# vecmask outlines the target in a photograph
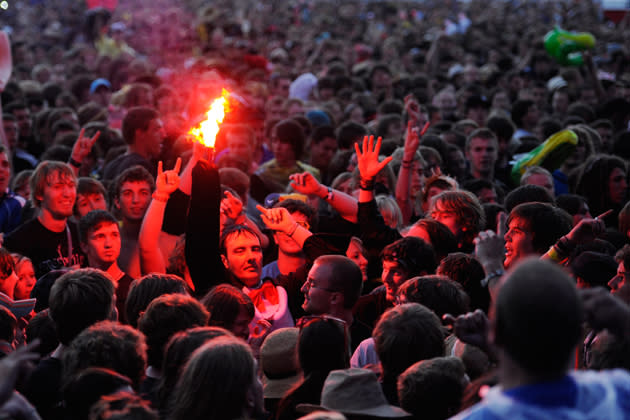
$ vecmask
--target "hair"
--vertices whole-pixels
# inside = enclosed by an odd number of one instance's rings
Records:
[[[145,340],[143,335],[132,327],[123,325],[113,321],[102,321],[91,326],[80,333],[72,340],[63,356],[64,376],[66,383],[77,373],[89,367],[99,367],[111,369],[120,374],[129,378],[135,389],[139,389],[140,383],[144,377],[147,361]]]
[[[398,395],[401,408],[419,418],[430,420],[441,420],[449,418],[458,412],[465,387],[465,366],[458,357],[450,356],[448,357],[438,357],[417,362],[404,371],[398,378]]]
[[[423,305],[430,309],[441,319],[443,315],[448,313],[455,316],[469,312],[469,298],[462,286],[458,283],[443,275],[427,275],[412,278],[405,281],[398,289],[398,295],[406,297],[406,303],[418,303]]]
[[[145,167],[138,165],[136,165],[126,169],[115,178],[111,185],[110,191],[112,195],[112,198],[116,199],[120,198],[120,194],[123,184],[129,182],[147,182],[152,192],[155,188],[155,181],[153,177]]]
[[[155,109],[146,107],[134,107],[129,109],[122,122],[122,133],[125,143],[130,145],[134,144],[136,131],[139,130],[146,131],[151,121],[159,117],[158,113]]]
[[[106,190],[101,182],[92,178],[86,177],[79,177],[77,185],[77,194],[85,195],[98,194],[102,194],[105,198],[107,195]]]
[[[516,207],[521,204],[535,202],[542,203],[546,203],[551,205],[555,205],[555,200],[551,195],[548,190],[537,185],[528,184],[520,186],[508,193],[504,201],[504,204],[506,211],[511,212]]]
[[[0,280],[4,280],[14,272],[16,271],[16,266],[15,261],[11,253],[5,248],[0,248]]]
[[[214,287],[200,300],[210,315],[207,325],[225,328],[226,330],[231,331],[235,321],[242,309],[246,310],[249,317],[253,318],[255,314],[255,309],[252,301],[249,296],[236,287],[226,284],[222,284]]]
[[[535,105],[534,101],[526,99],[520,99],[513,103],[512,108],[511,116],[514,123],[517,127],[522,127],[522,121],[523,117],[527,114],[531,106]]]
[[[3,306],[0,306],[0,339],[9,343],[12,343],[15,338],[17,326],[17,319],[10,310]]]
[[[247,199],[247,193],[250,187],[250,179],[248,175],[240,169],[229,167],[219,168],[219,175],[221,184],[229,187],[236,191],[242,199]]]
[[[103,396],[101,399],[92,405],[89,416],[89,420],[159,420],[157,413],[151,407],[148,401],[144,400],[140,397],[130,392],[122,391],[116,393]]]
[[[471,243],[478,233],[485,225],[485,216],[481,205],[477,197],[473,194],[467,191],[459,190],[454,191],[445,191],[432,198],[432,209],[438,201],[445,210],[454,212],[462,226],[463,234],[463,238],[466,243]]]
[[[391,113],[381,116],[378,120],[376,130],[376,135],[380,137],[386,137],[388,133],[390,126],[397,123],[402,124],[402,118],[400,114],[395,114]]]
[[[534,175],[543,175],[549,178],[549,180],[553,186],[553,177],[551,173],[546,169],[542,167],[538,166],[529,166],[526,170],[521,177],[520,181],[520,185],[527,185],[528,178]]]
[[[159,380],[156,388],[158,408],[161,414],[165,414],[170,397],[174,391],[178,379],[183,369],[193,352],[207,342],[213,339],[224,336],[229,337],[234,337],[231,333],[225,329],[213,326],[203,326],[188,329],[175,333],[171,338],[165,347],[163,362],[161,369],[162,375]]]
[[[446,276],[452,280],[460,284],[469,297],[470,301],[471,310],[481,309],[487,314],[490,304],[490,296],[487,288],[481,287],[481,282],[486,276],[483,268],[480,262],[472,255],[459,252],[455,252],[442,259],[439,266],[436,271],[440,275]]]
[[[625,268],[626,267],[630,267],[630,245],[626,243],[615,255],[615,260],[618,264],[619,263],[623,262]]]
[[[334,130],[331,126],[319,126],[314,128],[313,132],[311,134],[311,144],[318,144],[327,138],[331,138],[336,140],[336,136]]]
[[[228,240],[234,236],[239,236],[244,234],[248,234],[258,239],[259,238],[256,232],[251,228],[245,225],[239,224],[240,225],[235,224],[225,227],[222,232],[219,243],[219,250],[221,255],[227,255],[227,249],[226,244]]]
[[[125,304],[125,309],[127,320],[131,326],[136,327],[140,315],[155,298],[163,295],[176,293],[189,295],[187,283],[180,277],[170,274],[164,274],[152,273],[135,280],[131,283]]]
[[[424,306],[417,303],[408,303],[391,308],[383,314],[374,329],[373,334],[375,348],[381,362],[385,377],[395,378],[415,362],[444,355],[444,336],[439,318],[434,312]]]
[[[297,212],[302,214],[306,217],[308,222],[311,227],[310,230],[312,231],[316,229],[318,222],[318,215],[316,210],[308,204],[300,200],[292,199],[285,199],[287,200],[280,201],[273,206],[273,208],[283,207],[287,209],[291,214]]]
[[[70,166],[62,162],[54,161],[43,161],[38,164],[30,179],[31,199],[34,206],[38,208],[41,206],[42,198],[44,191],[56,175],[61,181],[67,181],[69,180],[76,184],[76,177]]]
[[[115,217],[108,212],[103,210],[92,210],[87,214],[79,220],[79,235],[81,243],[86,243],[90,232],[99,229],[103,225],[115,224],[118,227],[118,223]]]
[[[387,224],[387,221],[392,221],[394,225],[393,228],[396,229],[402,227],[403,223],[402,213],[395,199],[388,195],[381,194],[376,196],[375,201],[376,199],[377,206],[380,213]]]
[[[418,237],[409,236],[400,239],[386,246],[381,253],[382,260],[395,262],[406,271],[409,277],[430,273],[434,272],[437,265],[434,248]]]
[[[151,301],[147,308],[140,316],[138,320],[138,329],[145,335],[148,347],[147,352],[148,364],[157,368],[161,368],[164,353],[164,349],[169,340],[176,332],[183,331],[189,328],[207,325],[209,316],[208,312],[200,302],[189,296],[181,294],[170,294],[160,296]]]
[[[490,129],[484,128],[480,128],[474,130],[467,136],[465,146],[465,150],[468,151],[470,147],[473,140],[476,139],[490,140],[494,142],[494,143],[498,145],[498,141],[496,136]]]
[[[273,138],[278,142],[291,144],[296,160],[300,159],[302,155],[305,141],[305,136],[304,131],[300,124],[294,119],[285,119],[276,124],[273,129]]]
[[[593,214],[600,214],[611,208],[619,208],[620,204],[611,202],[608,188],[610,175],[616,167],[624,171],[624,175],[627,171],[627,166],[625,162],[618,157],[609,155],[595,155],[587,159],[579,176],[576,188],[576,193],[585,197]]]
[[[87,420],[90,411],[90,407],[95,403],[103,396],[115,392],[124,387],[128,387],[132,386],[130,379],[110,369],[99,367],[88,367],[70,378],[63,391],[64,418],[71,420]]]
[[[351,121],[347,121],[338,128],[336,133],[337,135],[338,144],[340,149],[351,149],[356,141],[360,141],[368,132],[366,128],[361,124]]]
[[[536,259],[530,259],[518,265],[516,269],[510,273],[499,291],[495,306],[494,316],[495,342],[501,348],[524,369],[531,373],[552,377],[565,373],[574,350],[580,338],[583,313],[580,299],[573,281],[562,269],[554,264]]]
[[[490,130],[496,135],[497,139],[501,139],[505,141],[509,141],[512,137],[514,133],[515,129],[514,125],[509,118],[498,115],[491,115],[488,119],[486,123],[488,129]]]
[[[352,309],[359,298],[361,294],[363,283],[361,270],[354,262],[345,256],[337,255],[324,255],[317,258],[315,261],[319,266],[323,266],[329,269],[328,283],[330,288],[343,294],[344,298],[344,309]]]
[[[114,309],[113,301],[114,285],[108,274],[96,269],[85,268],[68,272],[57,279],[52,286],[49,299],[50,309],[50,316],[54,320],[57,333],[60,343],[67,345],[83,330],[99,321],[106,320],[111,316]]]
[[[435,252],[437,261],[440,261],[449,254],[457,250],[457,241],[454,234],[443,224],[433,219],[420,219],[412,225],[408,232],[415,228],[421,228],[425,230],[428,235]]]
[[[619,213],[618,218],[618,226],[619,230],[623,235],[628,236],[628,232],[630,231],[630,201],[624,205],[624,206]]]
[[[173,420],[185,420],[206,418],[216,420],[230,420],[240,418],[247,403],[247,395],[256,374],[254,359],[248,345],[240,340],[229,337],[220,337],[205,344],[192,354],[179,379],[172,396],[172,410],[168,419]]]
[[[507,221],[508,225],[515,217],[525,221],[528,229],[532,234],[532,246],[537,253],[542,254],[546,252],[556,241],[569,232],[572,228],[572,218],[563,210],[546,203],[533,202],[521,204],[517,206],[511,211]]]

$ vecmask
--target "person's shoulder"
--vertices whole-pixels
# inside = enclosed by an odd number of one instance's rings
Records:
[[[19,238],[25,237],[25,235],[29,235],[35,232],[41,231],[43,229],[43,225],[37,220],[37,217],[32,219],[28,220],[23,223],[5,237],[5,241],[17,240]],[[31,236],[30,240],[34,239]]]
[[[450,418],[449,420],[487,420],[502,419],[506,419],[509,417],[502,417],[497,415],[491,410],[482,402],[460,413],[455,416]]]

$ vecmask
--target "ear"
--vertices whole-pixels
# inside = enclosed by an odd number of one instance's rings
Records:
[[[221,259],[223,264],[225,268],[225,269],[229,270],[229,262],[226,256],[222,254],[221,255]]]
[[[83,253],[87,255],[88,253],[88,248],[86,243],[82,242],[80,243],[80,247]]]
[[[120,204],[119,199],[120,198],[116,197],[114,199],[114,205],[117,210],[120,210]]]

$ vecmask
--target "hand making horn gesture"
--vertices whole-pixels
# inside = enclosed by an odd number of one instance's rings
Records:
[[[181,168],[181,158],[178,158],[173,169],[165,171],[163,169],[163,162],[159,160],[158,165],[156,181],[156,189],[152,197],[157,200],[166,202],[172,193],[179,187],[180,181],[179,172]]]
[[[82,128],[80,132],[77,140],[74,144],[71,154],[70,162],[73,166],[78,167],[82,164],[84,159],[90,152],[93,146],[96,142],[100,136],[101,132],[97,131],[94,136],[90,137],[85,136],[85,128]]]

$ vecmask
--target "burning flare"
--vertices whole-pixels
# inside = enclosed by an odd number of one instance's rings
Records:
[[[190,130],[189,133],[194,136],[196,140],[205,146],[210,148],[214,148],[216,137],[220,129],[220,125],[223,121],[226,112],[229,112],[229,104],[227,100],[230,94],[227,90],[223,89],[221,97],[215,99],[206,114],[207,115],[207,119],[201,122],[195,127]]]

